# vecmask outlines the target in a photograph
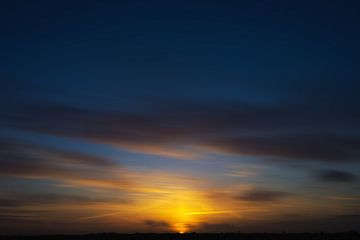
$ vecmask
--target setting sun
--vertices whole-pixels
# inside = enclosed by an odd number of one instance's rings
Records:
[[[209,211],[211,208],[209,201],[193,190],[185,188],[180,189],[171,189],[167,194],[161,194],[156,198],[149,202],[149,207],[150,206],[148,210],[150,214],[159,216],[159,218],[169,223],[175,232],[186,232],[190,230],[191,226],[196,226],[199,222],[201,220],[201,216],[193,214],[188,214],[190,213],[202,211]]]

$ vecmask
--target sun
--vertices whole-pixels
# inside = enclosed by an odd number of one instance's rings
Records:
[[[189,230],[189,228],[186,223],[182,222],[183,223],[177,223],[173,224],[173,226],[174,230],[178,233],[183,234]]]
[[[147,183],[150,187],[146,186],[141,190],[141,197],[136,201],[131,210],[135,212],[141,212],[141,216],[136,215],[134,219],[136,221],[145,222],[149,219],[155,221],[165,223],[153,231],[167,231],[181,234],[194,231],[203,223],[218,219],[222,214],[227,213],[222,209],[218,209],[218,205],[209,196],[207,191],[194,185],[190,184],[182,179],[175,178],[171,176],[154,175]],[[223,203],[221,207],[225,207]]]
[[[208,211],[211,209],[208,200],[195,190],[183,187],[181,188],[177,188],[169,189],[165,194],[161,194],[149,201],[147,205],[148,206],[147,213],[152,216],[156,216],[156,219],[167,222],[172,230],[177,233],[184,233],[188,232],[202,221],[205,216],[200,215],[196,214],[188,214],[201,211]]]

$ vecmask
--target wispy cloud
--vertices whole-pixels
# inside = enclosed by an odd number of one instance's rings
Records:
[[[13,176],[25,178],[51,179],[66,183],[86,186],[116,188],[118,189],[130,187],[133,183],[126,176],[128,171],[121,166],[103,157],[98,157],[82,153],[72,152],[21,142],[15,140],[3,139],[1,142],[0,158],[3,159],[0,163],[0,175]]]

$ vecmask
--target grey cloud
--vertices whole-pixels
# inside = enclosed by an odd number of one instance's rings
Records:
[[[145,223],[144,224],[150,227],[157,228],[170,228],[170,224],[164,221],[163,221],[147,220],[143,222]]]
[[[305,216],[283,217],[279,216],[276,220],[266,220],[262,219],[242,221],[240,220],[232,220],[231,222],[217,223],[219,224],[203,223],[194,230],[200,232],[240,232],[244,233],[265,232],[273,232],[277,233],[286,232],[298,233],[311,232],[329,232],[327,233],[350,231],[350,230],[359,231],[359,227],[360,215],[355,214],[351,215],[343,215],[324,217],[312,217],[310,218]]]
[[[346,132],[357,131],[360,113],[340,109],[335,117],[332,110],[323,106],[321,110],[306,106],[279,105],[265,106],[235,102],[228,102],[217,104],[168,103],[168,105],[160,105],[147,109],[139,109],[135,111],[99,111],[49,103],[45,104],[31,102],[27,104],[19,105],[11,110],[3,113],[5,121],[11,127],[105,143],[126,147],[132,146],[131,150],[145,151],[140,146],[156,146],[170,149],[175,146],[192,146],[209,148],[213,150],[231,154],[249,155],[285,159],[331,161],[335,162],[356,161],[360,160],[360,138],[355,135],[346,134]],[[334,127],[344,130],[342,134],[333,132]],[[309,135],[307,131],[313,131]]]
[[[50,149],[45,147],[43,148],[39,146],[17,142],[13,140],[9,141],[2,140],[1,145],[0,157],[2,160],[0,163],[0,174],[7,175],[25,175],[42,176],[42,174],[57,175],[65,174],[63,176],[69,176],[79,174],[75,169],[66,171],[62,171],[67,168],[61,165],[70,161],[80,161],[86,164],[88,155],[75,154],[77,158],[70,158],[72,153],[64,153],[58,150]],[[94,163],[93,157],[90,157],[90,163]],[[60,156],[62,161],[57,161]],[[66,158],[62,158],[65,154]]]
[[[100,197],[95,198],[86,196],[77,195],[71,194],[73,195],[57,194],[39,194],[35,195],[23,194],[18,195],[8,196],[6,198],[0,199],[0,208],[15,208],[27,206],[50,204],[55,204],[64,203],[69,204],[73,203],[80,204],[93,203],[106,202],[110,202],[115,200],[115,199],[104,198],[98,198]],[[118,203],[121,202],[121,199],[116,199]]]
[[[216,147],[224,151],[235,154],[246,155],[256,155],[272,157],[281,159],[282,158],[304,160],[316,160],[336,162],[347,161],[357,161],[360,154],[359,150],[356,147],[360,145],[360,139],[356,137],[330,135],[326,134],[290,134],[286,135],[265,136],[245,137],[235,137],[212,139],[208,139],[206,145]]]
[[[318,171],[316,174],[316,178],[321,181],[328,182],[342,182],[346,183],[353,182],[357,179],[356,175],[353,174],[345,171],[335,170],[321,170],[323,171]]]
[[[287,192],[275,191],[265,189],[261,188],[255,188],[247,191],[235,197],[236,199],[244,201],[261,202],[273,202],[278,201],[291,196],[292,194]]]
[[[229,232],[238,232],[240,228],[233,223],[216,223],[218,224],[212,223],[208,223],[204,222],[200,224],[201,225],[195,227],[194,230],[194,231],[202,233],[210,233]]]
[[[21,177],[28,178],[35,178],[52,179],[73,184],[82,184],[91,185],[99,187],[119,188],[125,188],[131,186],[132,182],[127,178],[126,171],[123,167],[105,158],[98,157],[76,152],[69,152],[57,149],[6,139],[2,139],[0,142],[1,147],[0,152],[0,175]],[[113,176],[115,170],[119,173],[124,173],[121,175]]]

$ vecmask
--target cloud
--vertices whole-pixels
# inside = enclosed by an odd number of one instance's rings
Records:
[[[70,194],[17,194],[12,196],[7,196],[7,198],[0,199],[0,208],[15,208],[33,206],[57,204],[82,204],[97,203],[110,202],[115,200],[113,199],[97,197],[92,197]],[[116,199],[118,203],[120,199]]]
[[[266,232],[272,232],[276,233],[287,232],[297,233],[312,232],[341,232],[353,230],[358,231],[360,230],[358,222],[360,221],[360,215],[354,214],[350,215],[338,215],[325,217],[303,216],[292,216],[281,217],[271,220],[266,220],[260,219],[243,221],[239,220],[232,220],[221,223],[214,224],[212,223],[202,223],[192,229],[197,232],[239,232],[243,233]]]
[[[63,150],[29,143],[26,142],[8,138],[0,138],[0,145],[1,149],[0,153],[3,160],[10,161],[21,161],[21,159],[25,154],[34,161],[40,161],[50,155],[51,155],[50,161],[57,161],[54,159],[60,160],[69,164],[80,164],[109,167],[117,165],[108,159],[83,153],[76,152],[67,150]]]
[[[354,147],[360,145],[360,139],[356,137],[344,136],[338,136],[330,134],[317,133],[317,134],[295,133],[293,134],[275,134],[269,136],[265,134],[260,136],[242,136],[208,139],[206,144],[221,151],[235,154],[244,155],[262,156],[271,158],[275,158],[287,160],[291,159],[300,160],[313,160],[334,162],[353,161],[357,161],[360,152]]]
[[[259,202],[274,202],[287,198],[293,194],[287,192],[275,191],[259,188],[253,188],[242,193],[235,197],[236,199],[244,201]]]
[[[21,142],[11,139],[1,139],[0,142],[0,175],[7,176],[12,176],[24,178],[53,179],[67,184],[74,185],[89,186],[99,188],[127,189],[134,186],[126,169],[120,165],[113,162],[106,158],[94,156],[83,153],[61,150],[53,148]]]
[[[329,195],[331,196],[326,196],[327,199],[335,200],[340,201],[356,201],[360,200],[360,196],[346,195]]]
[[[198,225],[198,226],[191,228],[192,229],[196,232],[203,233],[211,233],[230,232],[236,232],[240,229],[235,224],[229,223],[209,223],[203,222]]]
[[[8,199],[0,199],[0,208],[7,207],[17,207],[23,205],[17,201],[18,200]]]
[[[353,182],[355,181],[357,177],[353,174],[348,172],[336,170],[321,170],[323,171],[318,171],[316,174],[316,178],[321,181],[326,182],[342,182],[346,183]]]
[[[336,113],[332,104],[287,102],[280,104],[260,104],[237,101],[220,101],[216,103],[201,103],[174,101],[152,101],[146,106],[123,110],[107,108],[100,109],[55,103],[41,98],[55,93],[49,89],[37,90],[39,88],[17,81],[5,81],[1,91],[9,101],[4,101],[0,115],[1,122],[6,126],[15,128],[109,144],[132,151],[174,158],[187,159],[196,159],[212,152],[240,155],[259,156],[265,159],[277,159],[287,161],[295,160],[300,161],[358,162],[360,158],[360,137],[355,133],[359,132],[360,113],[355,103],[336,102]]]
[[[170,224],[164,221],[163,221],[148,220],[144,221],[144,224],[150,227],[155,228],[169,228],[171,227]]]
[[[337,215],[336,218],[341,219],[360,219],[360,214],[345,214],[341,215]]]
[[[49,103],[42,104],[31,102],[27,104],[21,104],[9,111],[1,113],[8,126],[34,131],[104,143],[134,151],[177,158],[190,159],[198,158],[210,152],[218,152],[228,154],[256,156],[267,158],[302,161],[311,160],[338,162],[358,161],[360,157],[360,137],[346,133],[359,130],[357,125],[358,115],[355,110],[344,111],[334,116],[333,111],[325,106],[319,111],[308,106],[290,105],[278,105],[266,106],[236,102],[226,102],[219,104],[205,104],[175,103],[161,104],[151,108],[134,111],[96,110]],[[334,129],[342,129],[336,133]]]

